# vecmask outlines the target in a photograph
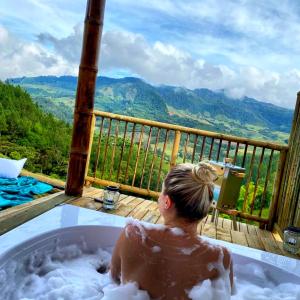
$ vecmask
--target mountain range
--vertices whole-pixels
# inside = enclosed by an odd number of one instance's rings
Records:
[[[95,98],[95,109],[149,119],[228,134],[252,138],[273,140],[283,143],[287,142],[294,111],[247,97],[240,99],[231,98],[223,91],[214,91],[202,88],[192,90],[187,88],[170,86],[154,86],[138,78],[128,77],[118,79],[106,77],[98,77]],[[70,123],[72,122],[73,113],[77,82],[77,77],[69,76],[41,76],[35,77],[12,78],[7,80],[10,84],[21,86],[27,91],[38,105],[46,111],[52,113],[57,117]]]

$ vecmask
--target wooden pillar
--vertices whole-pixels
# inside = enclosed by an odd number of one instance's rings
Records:
[[[72,141],[71,146],[69,162],[67,181],[65,193],[68,195],[82,195],[88,156],[93,117],[94,101],[95,88],[98,69],[98,61],[103,24],[105,5],[105,0],[88,0],[86,12],[81,59],[79,70],[74,117]]]
[[[289,147],[286,160],[283,177],[281,184],[279,200],[277,214],[277,224],[281,231],[282,232],[288,225],[300,226],[300,92],[298,92],[297,99],[289,142]]]

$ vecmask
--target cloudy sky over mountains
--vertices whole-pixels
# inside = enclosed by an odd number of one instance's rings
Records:
[[[107,0],[100,63],[100,74],[113,77],[138,76],[153,84],[164,84],[184,86],[192,89],[202,87],[213,89],[225,89],[229,95],[239,98],[245,95],[286,107],[294,107],[296,94],[300,87],[300,2],[296,0],[229,0],[225,1],[217,0]],[[77,74],[80,55],[83,23],[86,0],[6,0],[0,2],[0,78],[23,76]]]

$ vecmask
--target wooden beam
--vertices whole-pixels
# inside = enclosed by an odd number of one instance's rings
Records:
[[[72,197],[66,195],[62,192],[58,192],[57,194],[53,194],[45,197],[34,200],[27,204],[21,205],[13,208],[7,209],[7,214],[4,210],[0,217],[0,235],[22,224],[43,213],[51,209],[60,204],[72,199]]]
[[[138,194],[144,196],[150,196],[156,198],[158,198],[160,194],[161,193],[150,190],[136,187],[128,185],[122,184],[117,183],[112,181],[95,178],[87,176],[86,179],[88,181],[92,183],[95,183],[103,186],[107,186],[111,185],[114,186],[118,186],[120,190],[124,191]]]
[[[283,173],[283,177],[282,181],[280,185],[280,194],[278,203],[277,220],[275,220],[280,228],[282,232],[287,226],[292,225],[300,227],[300,158],[300,92],[298,92],[297,99],[289,142],[289,148]]]
[[[52,178],[46,175],[39,173],[33,173],[24,169],[21,171],[21,175],[24,176],[29,176],[34,178],[42,182],[47,183],[53,186],[54,187],[61,189],[64,189],[65,187],[65,182],[59,179]]]
[[[103,24],[105,5],[105,0],[88,0],[86,14],[82,49],[77,88],[72,139],[66,188],[66,195],[82,195],[85,175],[90,144],[90,138],[93,120],[94,98],[98,67],[98,61]]]

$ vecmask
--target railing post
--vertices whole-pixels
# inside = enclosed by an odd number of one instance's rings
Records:
[[[287,150],[281,150],[279,159],[277,172],[274,185],[273,194],[270,206],[269,215],[269,222],[267,228],[270,231],[272,231],[274,225],[276,214],[278,208],[278,204],[280,195],[280,189],[282,182],[284,172],[285,162],[286,162]]]
[[[175,131],[175,136],[173,146],[171,157],[170,166],[170,168],[172,168],[176,165],[177,157],[179,149],[181,136],[181,132],[178,130]]]
[[[96,122],[96,118],[94,114],[93,115],[91,125],[90,137],[88,151],[87,161],[86,165],[85,174],[85,179],[88,175],[88,173],[90,161],[91,152],[94,138],[95,126]],[[87,183],[86,183],[87,185],[89,184]]]

